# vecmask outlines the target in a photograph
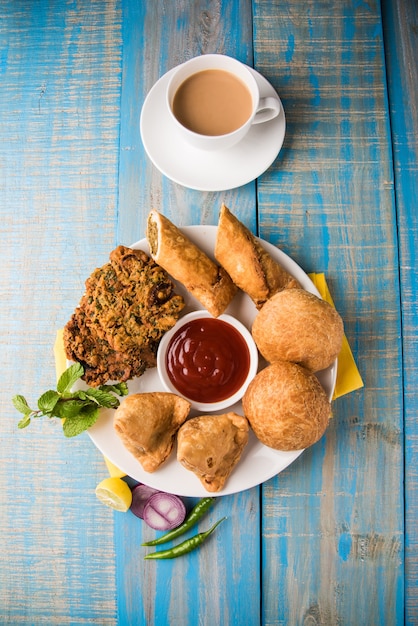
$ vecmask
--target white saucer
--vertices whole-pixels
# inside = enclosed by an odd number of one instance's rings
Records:
[[[242,141],[229,149],[218,152],[207,152],[193,147],[183,138],[171,120],[165,102],[165,92],[170,76],[174,70],[173,68],[158,80],[147,95],[141,112],[140,123],[141,136],[145,150],[153,164],[167,177],[185,187],[201,191],[222,191],[235,188],[250,182],[262,174],[273,162],[281,149],[285,135],[285,114],[282,104],[280,114],[271,121],[254,125]],[[261,97],[273,96],[278,97],[274,87],[260,74],[251,68],[258,83]]]

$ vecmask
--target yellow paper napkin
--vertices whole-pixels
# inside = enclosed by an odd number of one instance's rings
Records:
[[[63,329],[59,329],[56,334],[56,336],[53,349],[55,362],[56,376],[57,382],[60,377],[67,367],[67,361],[65,352],[64,348],[63,333]]]
[[[359,372],[346,336],[344,334],[342,346],[338,359],[338,363],[336,384],[334,392],[333,399],[340,397],[364,386],[363,381]],[[309,276],[321,295],[323,299],[327,301],[330,305],[334,305],[325,277],[324,273],[311,273]]]

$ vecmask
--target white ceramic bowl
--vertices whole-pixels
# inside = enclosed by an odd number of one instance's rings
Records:
[[[207,311],[200,310],[188,314],[181,318],[170,331],[163,336],[158,349],[157,358],[157,367],[163,386],[167,391],[178,394],[190,401],[193,408],[201,412],[212,412],[222,410],[233,405],[241,400],[249,384],[256,374],[258,367],[258,351],[250,332],[242,323],[233,317],[225,314],[214,319]],[[196,323],[200,320],[209,320],[210,328],[205,330],[205,321],[198,328],[202,327],[202,342],[198,341],[191,344],[189,338],[189,347],[185,348],[188,352],[189,366],[195,367],[195,361],[200,360],[193,372],[189,377],[189,369],[179,366],[181,379],[180,384],[173,379],[168,362],[172,363],[173,348],[175,344],[181,351],[180,360],[184,357],[185,338],[184,333],[189,333],[190,323],[196,330]],[[236,372],[236,381],[232,390],[228,391],[229,384],[216,384],[217,374],[214,370],[218,363],[217,351],[223,351],[228,344],[229,340],[236,341],[243,351],[248,351],[248,367],[238,373],[239,365],[243,362],[238,359],[234,362],[232,352],[237,355],[233,348],[233,342],[226,350],[226,369]],[[212,352],[210,341],[210,333],[216,336]],[[224,340],[218,340],[221,332]],[[205,374],[210,371],[208,378]],[[213,362],[216,356],[216,365]]]

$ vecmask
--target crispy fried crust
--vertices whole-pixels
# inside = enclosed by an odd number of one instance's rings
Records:
[[[259,350],[266,360],[270,362],[281,360],[293,361],[314,372],[329,367],[337,357],[341,349],[343,334],[343,322],[335,308],[315,295],[301,289],[293,289],[279,292],[266,302],[255,318],[252,328],[252,334]]]
[[[271,257],[258,240],[231,212],[226,206],[222,204],[219,219],[215,251],[215,258],[227,272],[237,286],[249,295],[259,310],[273,294],[284,289],[298,287],[299,283],[278,263]]]
[[[79,305],[64,329],[64,342],[67,358],[81,363],[85,370],[84,379],[89,385],[97,386],[110,380],[125,381],[142,374],[146,368],[155,366],[156,351],[162,335],[175,324],[184,305],[184,299],[174,293],[174,286],[167,273],[142,251],[120,246],[110,253],[110,262],[95,270],[86,282],[86,290]]]
[[[260,371],[250,384],[243,398],[243,407],[244,413],[258,439],[265,445],[277,450],[290,451],[301,450],[313,444],[321,438],[327,427],[331,414],[331,405],[324,390],[315,375],[296,364],[282,361],[273,364]]]
[[[217,317],[223,313],[237,292],[237,288],[225,270],[212,260],[180,231],[171,221],[156,210],[152,210],[148,216],[147,229],[147,238],[149,242],[151,257],[187,289],[213,316]]]
[[[182,397],[166,392],[150,392],[130,395],[124,400],[115,412],[114,419],[114,428],[124,445],[135,457],[141,464],[144,470],[148,472],[153,472],[164,463],[172,451],[177,431],[187,418],[190,410],[190,403]]]
[[[203,415],[191,419],[181,426],[178,433],[178,440],[177,459],[185,468],[195,473],[207,491],[212,492],[217,492],[221,490],[236,464],[237,464],[248,441],[249,426],[247,419],[233,412],[220,415]]]

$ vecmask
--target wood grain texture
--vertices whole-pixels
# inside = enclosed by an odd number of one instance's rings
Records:
[[[107,473],[103,460],[86,435],[70,441],[65,439],[58,424],[38,421],[24,431],[17,431],[18,416],[10,401],[14,394],[23,393],[32,405],[43,391],[55,385],[55,371],[52,349],[56,330],[67,320],[82,294],[84,280],[93,268],[104,262],[115,241],[120,82],[121,78],[121,14],[117,3],[81,1],[76,3],[1,1],[0,196],[2,246],[0,339],[1,345],[1,493],[0,520],[1,527],[0,616],[1,624],[115,624],[116,616],[115,572],[112,512],[99,504],[94,495],[95,486]]]
[[[299,625],[389,626],[418,623],[418,539],[416,310],[417,172],[417,8],[415,0],[368,2],[297,0],[178,0],[80,0],[63,3],[0,0],[0,205],[2,244],[0,339],[2,350],[0,504],[0,624],[61,624],[218,626]],[[153,206],[178,224],[216,224],[222,200],[251,229],[289,253],[307,271],[324,271],[366,387],[336,401],[327,435],[278,476],[259,488],[219,499],[196,530],[203,530],[224,514],[228,518],[201,550],[175,562],[144,562],[142,542],[155,534],[131,514],[114,514],[95,500],[94,488],[107,473],[103,458],[86,435],[66,441],[58,424],[40,420],[21,433],[16,427],[19,417],[10,403],[14,393],[24,393],[31,403],[56,381],[52,351],[55,331],[65,323],[81,296],[84,280],[117,243],[128,244],[144,237],[146,216]],[[139,116],[146,94],[158,78],[177,63],[204,52],[224,52],[254,66],[272,82],[283,100],[287,122],[286,140],[277,160],[258,181],[224,193],[200,193],[173,183],[156,170],[144,152],[139,131]]]
[[[417,527],[418,511],[418,433],[416,416],[418,404],[417,335],[417,304],[418,270],[416,255],[418,236],[418,102],[417,94],[418,74],[417,52],[418,48],[418,4],[412,0],[404,2],[383,2],[383,18],[387,64],[393,147],[400,267],[402,308],[405,441],[405,554],[406,606],[405,622],[412,625],[418,623],[418,531]]]
[[[216,224],[221,203],[225,201],[254,230],[256,226],[255,184],[251,183],[240,189],[223,193],[203,193],[189,190],[168,180],[154,168],[144,151],[139,132],[139,115],[146,95],[158,78],[172,67],[198,54],[214,52],[226,53],[252,64],[252,23],[251,2],[244,0],[234,2],[216,1],[211,2],[124,2],[123,25],[124,48],[121,111],[121,148],[120,155],[118,240],[127,244],[144,237],[146,218],[151,208],[157,208],[178,225],[195,224]],[[154,535],[126,517],[116,520],[116,539],[119,619],[121,624],[140,622],[150,624],[257,624],[259,620],[260,591],[259,528],[259,497],[257,488],[241,494],[220,499],[208,517],[200,523],[196,531],[201,531],[224,515],[228,517],[210,543],[189,558],[170,562],[143,561],[142,534]],[[138,586],[144,591],[139,597]]]
[[[385,69],[379,3],[273,2],[255,2],[254,21],[254,63],[273,83],[284,100],[288,126],[283,156],[258,183],[258,200],[261,235],[285,249],[308,271],[325,271],[337,308],[342,315],[366,388],[334,403],[334,416],[325,438],[305,453],[291,468],[263,486],[263,622],[267,624],[403,624],[403,539],[402,376],[397,246],[389,122],[385,86]]]
[[[121,133],[118,240],[127,244],[144,237],[147,214],[152,207],[162,211],[178,225],[195,224],[216,224],[222,200],[238,212],[250,228],[256,228],[256,209],[253,183],[232,191],[203,193],[185,188],[164,177],[153,165],[145,153],[140,136],[139,119],[142,106],[147,94],[157,80],[171,68],[198,54],[219,52],[231,55],[252,66],[252,25],[251,2],[247,0],[232,2],[217,0],[203,0],[191,3],[185,0],[170,4],[161,0],[153,2],[134,1],[124,3],[124,18],[123,25],[124,53],[121,110]],[[162,144],[166,138],[161,137]]]

